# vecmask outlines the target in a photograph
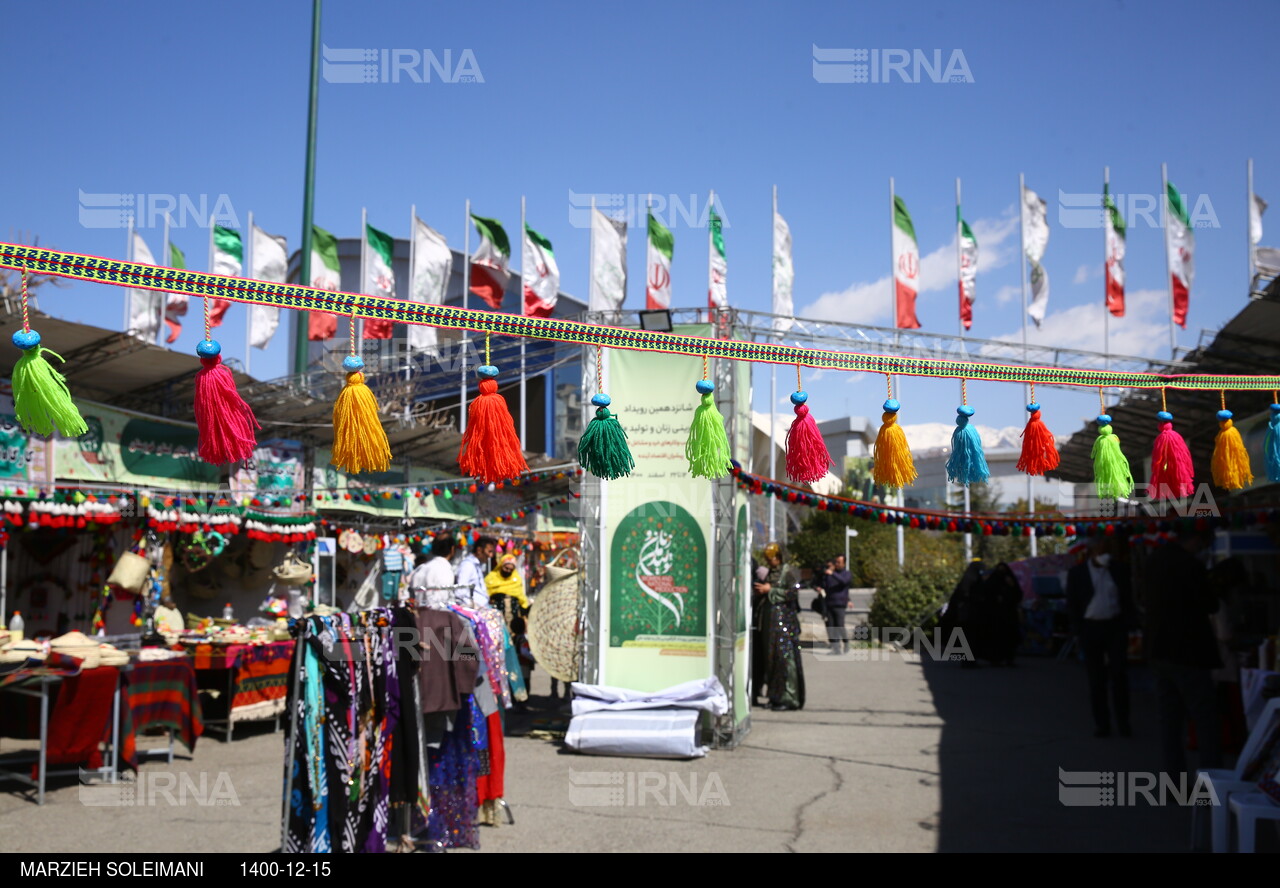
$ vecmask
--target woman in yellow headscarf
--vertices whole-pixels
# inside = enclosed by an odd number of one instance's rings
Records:
[[[500,596],[508,596],[516,600],[521,608],[527,611],[530,606],[525,592],[523,579],[516,567],[516,555],[508,553],[501,557],[497,567],[486,575],[485,580],[491,606],[499,610],[504,610],[504,602]]]

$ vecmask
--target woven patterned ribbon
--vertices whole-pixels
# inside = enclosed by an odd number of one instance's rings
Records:
[[[294,284],[273,283],[122,261],[0,242],[0,266],[118,286],[206,296],[245,303],[329,313],[362,318],[600,346],[829,369],[913,376],[1093,387],[1258,390],[1280,389],[1280,375],[1264,376],[1188,374],[1172,375],[1034,366],[1015,366],[966,361],[875,355],[802,348],[772,343],[716,339],[592,324],[562,319],[540,318],[323,290]]]

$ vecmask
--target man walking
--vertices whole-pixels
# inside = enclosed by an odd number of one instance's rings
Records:
[[[838,655],[849,649],[845,624],[851,580],[851,573],[846,567],[844,555],[838,555],[825,567],[823,575],[819,579],[819,587],[824,599],[823,614],[827,629],[831,652]]]
[[[1136,613],[1133,605],[1128,565],[1114,561],[1114,538],[1106,536],[1089,537],[1086,559],[1069,570],[1067,585],[1068,612],[1084,657],[1096,737],[1107,737],[1111,733],[1113,709],[1117,730],[1122,737],[1131,735],[1127,662],[1129,630],[1135,626]]]
[[[487,563],[491,560],[496,549],[496,541],[493,537],[482,536],[477,539],[470,552],[463,559],[457,568],[456,585],[469,587],[465,590],[457,590],[455,601],[460,606],[478,610],[489,605],[489,596],[485,582],[485,576],[488,571]]]

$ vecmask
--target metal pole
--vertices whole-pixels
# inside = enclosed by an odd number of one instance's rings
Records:
[[[411,204],[411,217],[409,247],[408,284],[406,290],[408,301],[417,301],[415,291],[416,228],[417,224],[416,204]],[[411,380],[411,365],[413,357],[406,332],[405,349],[405,362],[404,377],[406,382]],[[408,422],[410,415],[410,402],[412,398],[412,390],[407,394],[404,412],[404,420]]]
[[[469,307],[470,245],[471,215],[471,202],[467,198],[464,223],[464,261],[462,269],[462,303],[464,310]],[[466,431],[467,385],[466,349],[468,340],[467,331],[463,329],[461,339],[460,368],[460,405],[459,434]]]
[[[363,294],[368,293],[372,290],[367,281],[367,255],[369,250],[368,237],[367,208],[362,207],[362,218],[360,234],[361,238],[360,269],[360,286],[358,292]],[[358,319],[355,336],[362,340],[364,329],[364,319]],[[356,343],[352,343],[352,349],[358,349],[356,353],[362,355],[363,351],[362,342],[358,347]]]
[[[246,239],[244,247],[245,257],[244,267],[242,270],[246,277],[253,277],[254,245],[254,216],[252,211],[248,211]],[[245,339],[245,374],[250,375],[251,357],[251,324],[253,307],[249,304],[246,308]]]
[[[160,264],[166,267],[170,266],[170,215],[166,211],[164,219],[164,232]],[[159,317],[157,325],[156,344],[162,344],[164,339],[162,332],[166,298],[163,291],[151,293],[152,298],[158,301],[159,307]]]
[[[1164,235],[1166,266],[1166,279],[1169,292],[1169,303],[1170,307],[1169,326],[1171,353],[1171,360],[1176,359],[1176,328],[1174,318],[1174,300],[1169,235],[1169,216],[1167,164],[1162,162],[1161,169],[1162,181],[1161,200]]]
[[[770,411],[770,478],[777,479],[777,364],[771,364]],[[772,495],[769,499],[769,535],[770,541],[777,541],[776,526],[777,497]],[[777,204],[777,185],[772,187],[772,214],[771,223],[776,226]],[[780,344],[782,339],[780,332],[777,337]]]
[[[1252,224],[1255,202],[1253,186],[1253,159],[1249,158],[1247,162],[1247,174],[1246,237],[1248,252],[1248,291],[1251,298],[1253,293],[1253,287],[1255,272],[1254,245],[1253,241]]]
[[[961,180],[957,176],[956,183],[956,241],[959,309],[958,322],[959,334],[963,350],[963,343],[965,336],[965,330],[963,316],[963,307],[965,299],[963,276],[962,221],[962,199]],[[964,537],[965,565],[972,561],[972,534],[966,530]],[[970,492],[968,484],[962,485],[964,511],[967,521],[970,510]]]
[[[133,291],[129,289],[124,289],[124,306],[122,331],[129,333],[131,326],[131,303]],[[127,227],[126,255],[125,259],[129,262],[133,262],[134,221],[131,213]]]
[[[1022,333],[1023,363],[1027,361],[1027,260],[1025,246],[1025,217],[1026,211],[1024,174],[1019,173],[1019,198],[1018,202],[1020,217],[1021,275],[1022,323]],[[1027,512],[1034,512],[1033,485],[1033,477],[1027,474]],[[1030,539],[1030,555],[1035,558],[1037,552],[1036,539],[1034,535]],[[1030,403],[1030,394],[1029,387],[1024,387],[1027,402]]]
[[[1109,194],[1109,166],[1104,166],[1104,188],[1103,211],[1104,251],[1104,350],[1106,370],[1110,370],[1109,325],[1110,312],[1108,285],[1109,277],[1108,266],[1110,259],[1108,236],[1109,221],[1107,217],[1109,211],[1106,205],[1106,199]]]
[[[894,252],[893,237],[895,222],[895,181],[892,175],[889,179],[890,203],[890,243],[891,261],[889,281],[890,303],[891,301],[890,325],[895,331],[895,347],[898,340],[898,322],[896,310],[897,305],[896,290],[896,267],[897,257]]]
[[[313,0],[309,99],[305,159],[303,217],[298,282],[305,287],[311,285],[311,261],[313,241],[314,184],[321,41],[321,0]],[[308,338],[309,312],[295,311],[295,340],[294,373],[300,375],[306,372],[309,361],[309,342]]]
[[[526,372],[526,339],[521,336],[520,345],[520,384],[519,393],[520,415],[519,437],[522,450],[527,449],[526,440],[527,423]],[[526,229],[526,197],[521,195],[521,217],[520,222],[521,256],[520,295],[521,314],[524,313],[523,302],[526,283],[525,240],[527,236]]]
[[[0,625],[7,625],[7,546],[0,550]]]

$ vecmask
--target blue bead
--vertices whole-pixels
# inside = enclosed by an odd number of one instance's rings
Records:
[[[607,394],[601,393],[597,393],[591,397],[591,402],[594,406],[601,407],[608,407],[611,403],[611,399]]]
[[[808,397],[807,393],[803,391],[796,391],[789,396],[792,404],[798,406],[807,402]]]
[[[1233,412],[1226,409],[1222,409],[1217,412],[1217,420],[1222,421],[1233,419]]]
[[[12,341],[15,346],[22,350],[26,351],[36,347],[40,344],[41,339],[40,334],[34,330],[27,331],[19,330],[12,335]]]
[[[220,355],[221,351],[221,345],[216,341],[207,339],[199,342],[196,347],[196,352],[199,357],[204,358],[210,358]]]
[[[1097,422],[1102,425],[1110,424],[1112,420],[1111,416],[1107,414],[1099,414],[1097,417]]]
[[[973,416],[975,412],[974,408],[968,405],[963,405],[957,408],[957,414],[962,416],[969,417]]]
[[[487,365],[482,365],[477,368],[477,375],[482,378],[496,378],[499,372],[497,366],[485,364]]]
[[[1033,403],[1028,404],[1026,408],[1029,413],[1032,412],[1039,411],[1041,408],[1038,403],[1033,402]]]
[[[697,381],[696,386],[697,393],[705,395],[714,392],[715,388],[714,383],[706,379]]]
[[[1157,419],[1162,422],[1173,422],[1173,416],[1170,412],[1163,410],[1156,413]]]
[[[900,403],[896,399],[890,398],[883,403],[883,411],[893,413],[895,413],[899,411],[901,407]]]
[[[357,355],[348,355],[343,359],[342,366],[345,371],[350,372],[356,372],[364,369],[365,363],[361,357]]]
[[[1280,404],[1272,404],[1269,408],[1272,414],[1280,414]]]

